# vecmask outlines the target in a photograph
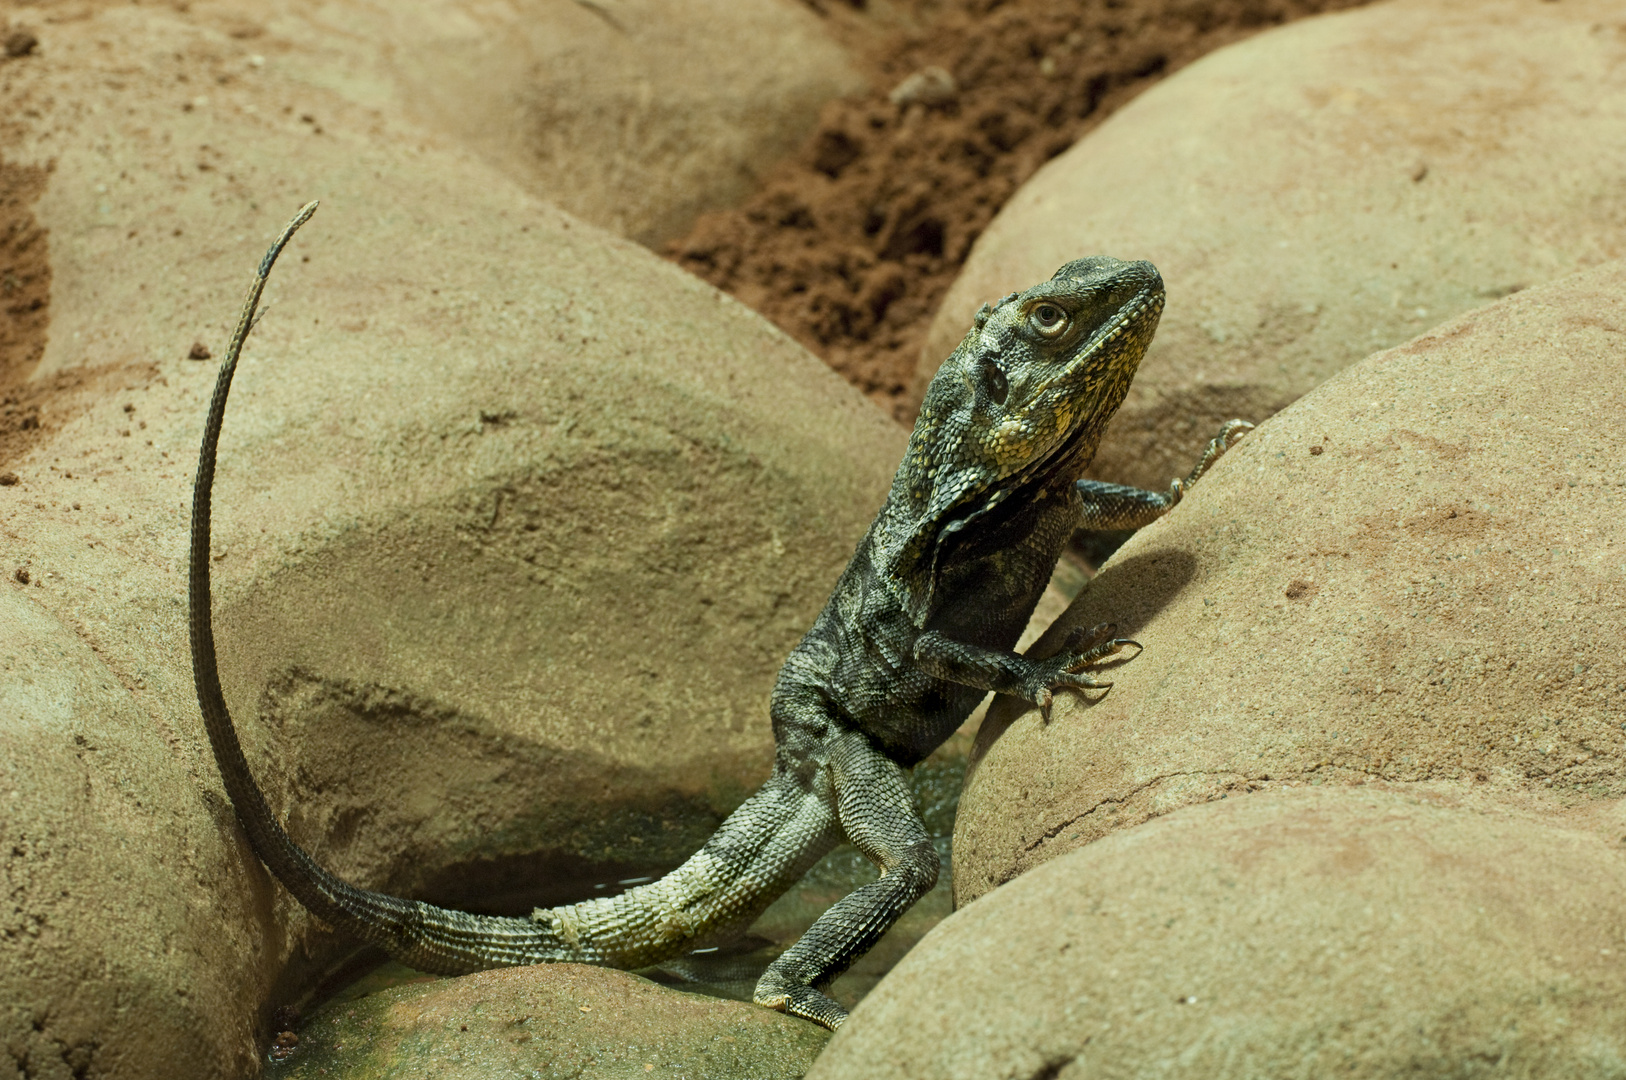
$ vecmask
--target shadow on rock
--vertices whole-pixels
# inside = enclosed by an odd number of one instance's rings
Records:
[[[1109,564],[1088,584],[1077,598],[1028,651],[1040,658],[1052,655],[1062,639],[1075,627],[1116,623],[1119,636],[1131,639],[1186,587],[1196,572],[1197,561],[1188,551],[1172,548],[1158,548]],[[970,785],[979,763],[1015,720],[1033,709],[1028,703],[1008,696],[996,696],[977,732],[967,765],[966,786]],[[1111,673],[1139,657],[1132,650],[1124,658],[1115,658],[1092,670],[1110,679]],[[1068,695],[1080,709],[1090,708],[1105,696],[1101,692],[1089,691]]]

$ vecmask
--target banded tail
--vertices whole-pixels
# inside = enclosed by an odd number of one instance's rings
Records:
[[[475,915],[356,887],[325,870],[288,836],[271,812],[246,763],[220,684],[211,619],[210,563],[211,499],[217,450],[230,385],[272,267],[297,230],[309,220],[319,204],[313,200],[290,221],[262,258],[222,363],[206,421],[194,491],[189,563],[189,618],[194,677],[200,708],[224,785],[255,854],[310,912],[335,928],[383,948],[394,958],[426,972],[451,975],[498,967],[570,960],[628,969],[658,963],[701,945],[735,937],[839,840],[840,830],[828,808],[779,771],[734,813],[698,853],[664,878],[620,895],[553,909],[538,909],[528,918]]]

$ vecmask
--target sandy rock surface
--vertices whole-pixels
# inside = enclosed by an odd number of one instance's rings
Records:
[[[190,484],[214,364],[187,359],[197,344],[219,356],[253,266],[284,219],[310,196],[324,204],[279,267],[228,412],[216,498],[216,624],[224,681],[251,762],[293,834],[334,870],[376,887],[457,901],[607,867],[657,866],[682,857],[770,766],[766,697],[779,662],[810,620],[884,493],[905,435],[815,359],[739,305],[643,251],[537,201],[457,143],[305,76],[293,55],[166,8],[115,7],[40,26],[38,52],[0,65],[8,135],[5,178],[44,237],[51,287],[41,360],[20,392],[39,414],[0,459],[0,659],[8,740],[0,797],[6,799],[8,931],[0,950],[4,1037],[40,1076],[251,1074],[272,1003],[290,999],[333,949],[240,845],[193,702],[183,589]]]
[[[0,910],[0,1038],[18,1075],[60,1080],[78,1076],[206,1076],[248,1072],[254,994],[264,995],[287,946],[274,920],[264,872],[237,840],[231,809],[223,795],[202,782],[194,736],[177,709],[154,710],[144,692],[134,692],[96,645],[67,627],[41,591],[16,583],[8,566],[0,597],[0,810],[8,856],[0,867],[6,902]],[[0,548],[11,556],[19,537],[0,525]]]
[[[1426,782],[1483,790],[1559,811],[1626,796],[1626,534],[1626,317],[1626,263],[1617,262],[1522,292],[1347,369],[1243,439],[1168,517],[1141,531],[1109,562],[1034,650],[1042,656],[1070,626],[1116,620],[1146,651],[1111,670],[1116,683],[1105,696],[1061,698],[1047,726],[1036,713],[996,702],[976,741],[955,832],[955,889],[961,905],[1047,859],[1169,810],[1274,783]]]
[[[584,966],[564,964],[484,972],[462,978],[393,988],[355,1001],[337,1004],[311,1018],[292,1057],[266,1071],[277,1080],[312,1080],[323,1075],[362,1080],[432,1076],[445,1080],[516,1076],[594,1080],[674,1075],[700,1080],[793,1080],[804,1075],[830,1034],[813,1024],[744,1003],[675,991],[630,974]]]
[[[1096,253],[1153,260],[1166,278],[1170,299],[1157,337],[1091,471],[1101,477],[1158,488],[1187,471],[1204,441],[1232,415],[1260,421],[1348,364],[1497,297],[1626,252],[1626,43],[1621,8],[1611,0],[1391,0],[1354,11],[1304,20],[1211,54],[1138,98],[1023,185],[982,236],[941,306],[916,375],[917,398],[980,304],[1041,280],[1070,259]]]
[[[1483,1075],[1529,1078],[1626,1076],[1626,862],[1617,839],[1539,819],[1377,784],[1261,793],[1186,809],[1058,858],[960,911],[938,926],[856,1010],[809,1074],[810,1079],[863,1077],[1245,1080],[1263,1077],[1444,1078]]]
[[[355,105],[413,118],[474,149],[532,193],[609,230],[653,245],[685,230],[697,214],[743,198],[766,168],[812,131],[823,102],[866,88],[852,60],[809,10],[794,0],[710,0],[674,5],[645,0],[524,0],[496,4],[472,0],[438,0],[409,4],[345,0],[198,0],[171,7],[174,19],[237,43],[235,59],[251,66],[253,57]],[[122,5],[100,2],[48,6],[30,25],[43,34],[42,55],[50,52],[50,24],[93,10],[112,12]],[[198,97],[217,109],[223,96],[215,73],[176,86],[176,103]],[[308,101],[297,106],[320,127],[327,118]]]
[[[387,27],[391,68],[399,75],[408,108],[443,131],[466,141],[534,193],[596,224],[653,247],[683,233],[701,212],[735,204],[753,190],[768,168],[812,132],[825,101],[866,90],[865,79],[807,6],[794,0],[688,0],[680,5],[653,0],[526,0],[508,5],[444,0],[426,5],[385,5],[365,15]]]

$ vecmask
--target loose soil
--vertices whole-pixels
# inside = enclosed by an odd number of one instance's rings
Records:
[[[0,382],[0,487],[10,487],[27,478],[15,463],[44,437],[111,396],[126,391],[137,391],[162,378],[156,365],[149,362],[72,367],[32,382],[9,385]],[[126,437],[137,434],[143,422],[127,407],[128,423],[119,433]]]
[[[967,0],[915,7],[926,28],[892,30],[866,45],[840,0],[805,0],[868,62],[874,91],[866,98],[830,102],[802,151],[779,165],[758,193],[737,209],[708,214],[666,256],[767,316],[903,422],[912,422],[911,380],[932,316],[979,234],[1021,183],[1143,89],[1208,52],[1258,31],[1309,15],[1359,6],[1364,0]]]

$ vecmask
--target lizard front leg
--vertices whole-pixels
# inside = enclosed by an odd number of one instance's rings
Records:
[[[1107,658],[1129,646],[1140,647],[1136,641],[1116,638],[1116,624],[1104,624],[1091,628],[1074,628],[1054,657],[1037,661],[1010,651],[989,649],[952,639],[934,630],[919,636],[912,651],[918,669],[933,677],[973,687],[1019,697],[1039,707],[1047,721],[1055,690],[1105,688],[1113,684],[1077,670]]]
[[[834,1030],[846,1019],[847,1011],[823,991],[858,958],[865,954],[911,905],[935,885],[940,861],[914,802],[902,768],[875,749],[861,732],[846,730],[832,734],[823,767],[829,780],[840,824],[850,841],[879,868],[880,876],[833,904],[794,945],[768,966],[753,995],[756,1003],[807,1019]]]
[[[1091,480],[1078,480],[1076,486],[1083,501],[1083,528],[1094,530],[1132,530],[1141,528],[1160,517],[1180,502],[1186,490],[1193,486],[1226,451],[1255,426],[1238,418],[1225,423],[1218,435],[1209,442],[1196,465],[1186,478],[1173,480],[1167,493]]]

